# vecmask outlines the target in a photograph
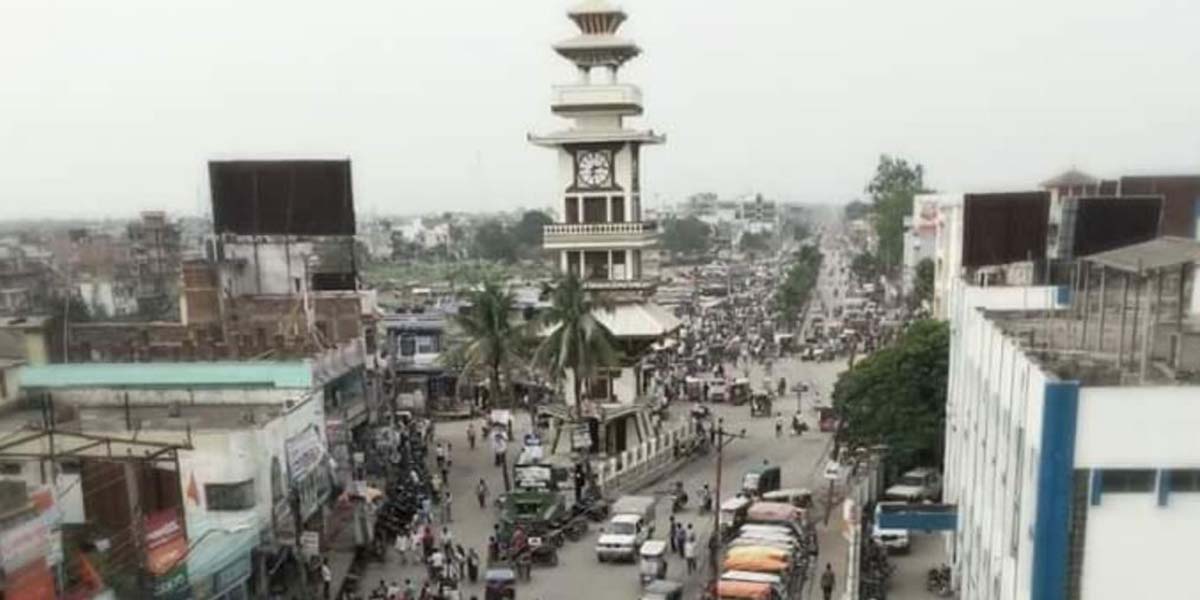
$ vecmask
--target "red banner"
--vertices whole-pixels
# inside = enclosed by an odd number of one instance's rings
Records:
[[[188,549],[183,525],[178,509],[166,509],[148,515],[145,520],[145,542],[147,557],[147,569],[156,576],[165,574],[178,564],[186,556]]]

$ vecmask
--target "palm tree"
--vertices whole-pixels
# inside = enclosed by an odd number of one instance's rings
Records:
[[[618,364],[619,357],[617,341],[610,330],[594,316],[597,311],[610,309],[609,305],[587,293],[578,275],[568,274],[557,282],[552,291],[551,304],[541,318],[545,326],[553,328],[539,345],[534,355],[535,362],[547,369],[554,379],[560,380],[568,369],[573,371],[573,388],[577,411],[580,405],[584,378],[593,374],[597,368]]]
[[[494,403],[500,399],[501,376],[509,371],[519,362],[521,350],[525,344],[526,332],[511,320],[515,310],[515,298],[494,281],[484,282],[481,289],[470,294],[471,308],[466,314],[456,315],[454,320],[468,341],[453,350],[445,357],[448,363],[461,365],[464,374],[486,369],[489,385],[489,395]]]

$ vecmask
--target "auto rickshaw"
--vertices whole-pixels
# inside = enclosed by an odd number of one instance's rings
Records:
[[[683,600],[683,584],[672,580],[659,579],[648,584],[644,587],[640,600]]]
[[[764,392],[755,392],[750,399],[750,411],[752,417],[771,417],[773,408],[773,399],[770,393]]]
[[[813,494],[808,488],[789,488],[768,492],[763,494],[763,500],[769,502],[778,502],[790,504],[797,508],[804,509],[808,509],[812,506]]]
[[[749,400],[751,395],[751,385],[749,379],[744,377],[735,379],[729,393],[730,399],[730,403],[734,405],[739,405],[743,404]]]
[[[652,539],[644,542],[639,551],[639,571],[641,584],[645,586],[666,576],[667,568],[666,549],[667,545],[665,541]]]
[[[821,432],[835,432],[838,427],[838,421],[835,411],[830,407],[820,407],[817,409],[818,415],[818,427]]]
[[[769,584],[763,583],[740,581],[721,580],[717,583],[715,596],[719,600],[778,600],[774,590]]]
[[[733,497],[721,503],[719,510],[721,511],[719,516],[723,536],[727,536],[731,532],[736,531],[744,521],[749,507],[751,503],[749,499],[742,497]]]
[[[515,600],[516,596],[515,585],[516,578],[514,570],[509,569],[489,569],[485,574],[485,600]]]
[[[685,389],[685,395],[688,401],[697,402],[704,400],[703,396],[704,380],[693,376],[689,376],[684,379]]]
[[[781,472],[779,466],[768,466],[764,465],[750,470],[744,475],[742,485],[742,490],[748,495],[756,498],[767,492],[776,490],[780,488],[780,478]]]

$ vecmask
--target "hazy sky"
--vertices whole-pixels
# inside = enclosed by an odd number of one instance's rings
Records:
[[[125,215],[149,207],[196,214],[207,211],[206,159],[217,157],[351,156],[359,213],[549,206],[552,199],[553,154],[525,143],[525,133],[561,127],[548,108],[550,85],[573,80],[573,69],[549,45],[576,33],[562,0],[0,0],[0,217]],[[726,195],[757,191],[788,200],[842,202],[859,195],[880,153],[899,153],[926,164],[931,184],[943,190],[1029,186],[1072,164],[1106,176],[1130,172],[1200,172],[1200,2],[1193,0],[1004,0],[883,0],[625,0],[630,18],[621,32],[640,43],[645,53],[624,69],[622,79],[642,85],[647,105],[641,124],[668,133],[668,143],[644,153],[644,186],[648,207],[706,189]]]

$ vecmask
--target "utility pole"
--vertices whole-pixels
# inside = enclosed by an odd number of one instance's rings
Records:
[[[722,424],[719,420],[715,436],[717,456],[716,465],[716,482],[714,493],[713,513],[714,517],[712,537],[715,542],[711,548],[711,586],[715,589],[720,571],[724,543],[720,520],[721,492],[723,460],[723,449],[726,444],[735,439],[744,439],[746,436],[744,428],[739,434],[726,433]]]

